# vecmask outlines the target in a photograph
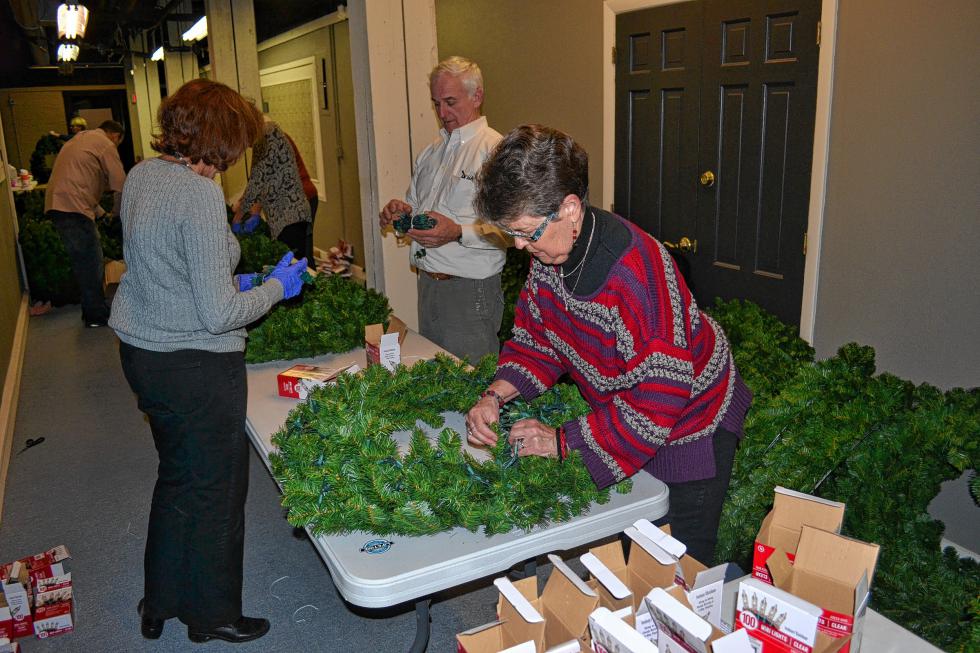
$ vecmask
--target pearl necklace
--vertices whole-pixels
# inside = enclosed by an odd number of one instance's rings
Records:
[[[578,274],[570,292],[566,288],[565,284],[566,274],[563,269],[559,264],[558,270],[563,297],[567,306],[569,297],[574,294],[577,287],[584,273],[584,264],[588,256],[593,239],[596,226],[596,219],[592,211],[593,222],[583,257],[575,267],[567,273],[568,278],[578,270]]]

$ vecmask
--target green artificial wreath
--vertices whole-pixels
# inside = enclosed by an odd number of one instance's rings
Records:
[[[288,250],[288,246],[283,242],[269,238],[261,233],[254,233],[250,234],[241,234],[237,235],[241,251],[239,263],[235,271],[236,274],[244,274],[260,272],[264,266],[276,264]]]
[[[366,289],[354,282],[334,275],[320,274],[297,300],[283,303],[272,310],[268,316],[250,328],[246,356],[246,362],[255,363],[276,360],[288,360],[349,351],[364,344],[364,329],[366,325],[387,322],[391,311],[386,297],[375,291]]]
[[[445,426],[444,411],[466,412],[477,400],[496,369],[496,357],[486,356],[475,369],[443,355],[407,368],[400,365],[393,374],[378,364],[357,375],[341,375],[336,385],[321,387],[289,414],[283,428],[272,437],[280,452],[270,455],[273,473],[283,488],[283,501],[291,524],[310,528],[316,535],[362,531],[380,535],[427,535],[458,527],[491,535],[518,528],[526,530],[551,522],[562,522],[587,511],[592,502],[606,503],[610,489],[598,490],[576,452],[563,462],[535,456],[517,458],[502,435],[488,460],[480,463],[462,449],[462,435]],[[529,403],[519,400],[507,404],[501,416],[502,433],[517,420],[534,416],[553,427],[588,411],[576,388],[564,383]],[[409,452],[400,453],[392,433],[411,430]],[[435,444],[427,437],[418,422],[442,429]],[[616,492],[627,493],[633,488],[629,479],[615,486]]]

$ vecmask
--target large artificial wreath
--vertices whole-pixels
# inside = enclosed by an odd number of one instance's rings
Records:
[[[481,462],[463,450],[461,434],[445,426],[445,411],[466,412],[492,378],[497,359],[488,355],[475,369],[448,357],[440,356],[391,373],[377,364],[358,375],[341,375],[336,385],[320,388],[289,414],[283,428],[272,437],[279,451],[270,455],[274,477],[281,483],[289,522],[320,535],[361,531],[382,535],[426,535],[460,527],[490,535],[569,519],[586,512],[592,502],[607,503],[610,489],[598,490],[576,452],[563,462],[534,456],[518,458],[506,442],[505,431],[518,419],[533,417],[554,426],[587,412],[587,406],[574,386],[562,384],[529,403],[519,400],[506,404],[501,419],[502,434],[489,459]],[[401,452],[392,435],[400,431],[412,431],[408,452]],[[419,422],[441,430],[435,443],[426,435]],[[628,479],[615,486],[616,492],[628,493],[632,486]]]

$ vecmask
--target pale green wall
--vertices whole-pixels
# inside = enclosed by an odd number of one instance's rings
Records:
[[[588,151],[590,158],[590,194],[593,205],[602,206],[602,134],[603,112],[602,47],[603,5],[597,0],[436,0],[438,47],[440,59],[453,55],[467,56],[479,64],[484,76],[486,96],[484,110],[491,127],[504,134],[522,123],[540,123],[566,131]],[[409,82],[426,85],[426,78]]]

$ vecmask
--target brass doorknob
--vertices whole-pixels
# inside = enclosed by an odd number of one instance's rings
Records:
[[[696,253],[697,249],[697,240],[685,236],[680,239],[680,241],[676,243],[667,241],[663,241],[663,243],[666,247],[679,250],[685,252]]]
[[[700,178],[700,184],[706,187],[710,187],[714,185],[716,179],[714,173],[710,170],[703,172]]]

